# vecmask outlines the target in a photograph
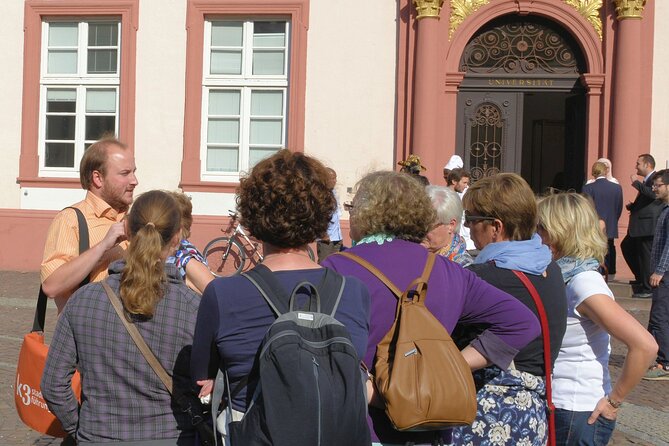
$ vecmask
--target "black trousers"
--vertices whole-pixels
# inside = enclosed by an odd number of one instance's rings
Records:
[[[605,263],[609,275],[613,275],[616,274],[616,259],[617,261],[614,239],[608,239],[608,250],[605,259]]]
[[[658,287],[653,289],[652,303],[650,313],[650,317],[648,325],[648,331],[654,336],[659,348],[656,362],[665,366],[669,366],[669,283],[666,282],[669,280],[669,274],[665,274]]]
[[[628,234],[621,243],[621,250],[626,261],[639,284],[635,292],[642,293],[652,293],[649,281],[652,271],[650,271],[650,257],[653,240],[653,236],[635,237],[630,237]]]

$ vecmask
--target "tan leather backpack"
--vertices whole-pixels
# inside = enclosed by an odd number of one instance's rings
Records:
[[[470,368],[443,325],[425,306],[428,279],[435,261],[435,255],[430,253],[421,277],[414,280],[403,293],[379,270],[361,257],[347,252],[338,253],[356,262],[368,270],[386,285],[398,299],[395,321],[389,331],[378,344],[374,364],[374,377],[376,386],[385,402],[387,415],[396,429],[402,431],[438,430],[472,423],[476,416],[477,404],[475,386]]]

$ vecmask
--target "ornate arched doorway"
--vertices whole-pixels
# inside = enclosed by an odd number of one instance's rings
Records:
[[[566,189],[581,187],[585,174],[586,110],[585,89],[579,80],[585,69],[584,57],[572,36],[555,23],[541,17],[508,15],[499,18],[485,25],[469,41],[460,59],[460,70],[466,74],[458,92],[457,151],[462,157],[474,180],[503,171],[520,173],[536,191],[541,191],[550,186]]]

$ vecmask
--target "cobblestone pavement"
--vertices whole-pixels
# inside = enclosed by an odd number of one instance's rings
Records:
[[[16,362],[22,337],[31,328],[36,300],[39,278],[37,273],[27,273],[0,271],[0,326],[4,327],[0,335],[0,446],[17,446],[21,445],[52,446],[60,445],[60,440],[40,435],[25,427],[16,415],[13,398]],[[621,411],[611,445],[669,445],[669,381],[642,381],[627,399]],[[618,297],[618,302],[645,326],[647,323],[651,300]],[[619,374],[626,352],[625,346],[614,341],[611,359],[611,371],[614,382]],[[46,337],[48,342],[54,328],[56,316],[55,306],[50,303],[46,324]],[[622,287],[614,288],[617,296],[628,295]]]

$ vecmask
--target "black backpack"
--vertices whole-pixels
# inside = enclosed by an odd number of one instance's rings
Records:
[[[334,318],[345,286],[345,278],[334,271],[326,269],[322,282],[316,287],[307,281],[297,284],[289,297],[269,268],[261,264],[243,274],[259,291],[277,317],[268,330],[259,348],[249,380],[257,383],[243,420],[229,423],[231,445],[319,446],[368,446],[371,442],[366,416],[367,408],[364,386],[367,374],[361,370],[361,363],[346,327]],[[297,309],[297,293],[306,290],[309,296],[306,309]]]

